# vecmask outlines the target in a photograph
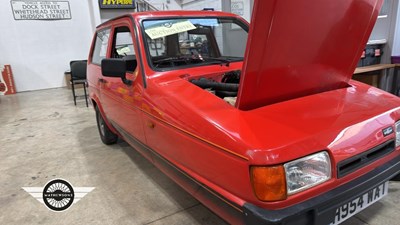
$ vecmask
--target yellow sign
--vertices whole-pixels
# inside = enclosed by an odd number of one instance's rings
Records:
[[[118,4],[127,5],[131,5],[133,4],[133,0],[103,0],[103,3],[101,4],[106,5],[113,5]]]
[[[135,1],[133,0],[99,0],[100,6],[100,8],[135,8]]]
[[[187,31],[196,29],[196,27],[189,21],[181,21],[183,22],[171,23],[166,23],[162,24],[159,26],[150,28],[145,30],[146,33],[152,40],[167,36]]]

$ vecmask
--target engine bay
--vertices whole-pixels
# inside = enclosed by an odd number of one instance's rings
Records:
[[[226,102],[233,106],[235,105],[238,93],[241,71],[239,70],[233,70],[235,71],[230,71],[218,76],[206,77],[195,78],[190,80],[191,83],[213,94],[222,99]]]

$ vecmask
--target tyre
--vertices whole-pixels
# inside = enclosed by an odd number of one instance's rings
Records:
[[[100,136],[101,139],[104,144],[109,145],[116,143],[118,139],[118,135],[112,132],[107,125],[103,117],[100,112],[99,108],[96,105],[96,114],[97,124]]]

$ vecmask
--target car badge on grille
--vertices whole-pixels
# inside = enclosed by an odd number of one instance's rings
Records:
[[[383,134],[385,137],[393,133],[394,132],[393,127],[388,127],[382,130]]]

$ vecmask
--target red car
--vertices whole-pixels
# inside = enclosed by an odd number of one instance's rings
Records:
[[[121,137],[201,202],[227,221],[234,224],[339,224],[388,194],[388,181],[400,173],[400,99],[391,94],[351,79],[352,75],[378,15],[383,0],[338,0],[334,1],[306,0],[280,0],[276,1],[255,1],[251,26],[241,18],[230,13],[203,11],[179,11],[135,13],[113,19],[98,26],[88,59],[88,79],[91,99],[96,111],[101,140],[106,144],[113,144]]]

